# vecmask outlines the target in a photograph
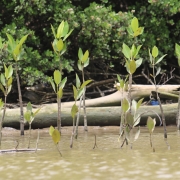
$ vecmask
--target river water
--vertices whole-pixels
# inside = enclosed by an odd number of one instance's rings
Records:
[[[163,137],[163,127],[156,127],[152,137],[155,153],[150,146],[148,133],[146,127],[141,127],[141,133],[139,139],[133,143],[132,149],[126,145],[120,148],[122,141],[118,142],[118,137],[119,127],[89,127],[89,133],[84,133],[82,127],[79,128],[79,135],[77,140],[74,140],[74,144],[72,150],[69,146],[72,127],[63,127],[61,139],[59,146],[62,154],[62,158],[48,133],[48,129],[39,130],[40,137],[38,145],[39,150],[36,152],[0,153],[0,180],[10,179],[13,180],[48,180],[53,179],[72,180],[102,180],[113,180],[117,179],[124,180],[142,180],[171,179],[180,179],[180,136],[175,127],[171,126],[168,126],[168,139],[169,149]],[[10,129],[3,129],[3,137],[1,149],[15,148],[17,139],[19,142],[19,148],[26,148],[28,145],[28,131],[25,132],[25,136],[21,137],[19,135],[19,131]],[[32,130],[31,148],[36,147],[37,130]],[[96,139],[97,147],[93,150],[95,139],[96,134]]]

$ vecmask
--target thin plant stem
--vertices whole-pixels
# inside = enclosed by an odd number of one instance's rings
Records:
[[[30,144],[31,132],[31,123],[29,123],[29,137],[28,150],[30,148]]]
[[[20,111],[20,132],[21,130],[20,135],[24,135],[24,118],[23,105],[22,96],[21,92],[20,83],[18,72],[18,66],[16,61],[15,69],[17,82],[18,90],[19,97]]]
[[[97,146],[96,135],[95,136],[95,141],[93,149],[98,148]]]
[[[83,104],[84,118],[84,131],[88,131],[87,120],[86,106],[85,103],[85,95],[86,87],[84,87],[83,100]],[[82,67],[82,74],[83,84],[85,80],[84,75],[84,70]]]
[[[83,96],[81,96],[79,103],[78,111],[76,123],[75,133],[75,137],[77,140],[78,133],[78,129],[80,116],[81,106]]]
[[[57,96],[57,100],[58,110],[57,125],[58,130],[60,133],[61,135],[61,100],[62,99],[58,98],[58,94]]]
[[[38,134],[36,144],[36,150],[35,150],[36,152],[38,148],[39,138],[39,127],[38,130]]]
[[[62,156],[61,152],[58,145],[59,144],[56,144],[57,149],[58,151],[62,158]]]
[[[6,111],[6,105],[7,95],[5,95],[4,106],[2,117],[0,123],[0,149],[1,147],[2,135],[2,131],[3,123]]]

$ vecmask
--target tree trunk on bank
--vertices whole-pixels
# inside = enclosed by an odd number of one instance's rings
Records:
[[[86,101],[88,122],[88,126],[99,126],[120,125],[121,109],[120,104],[121,98],[121,92],[118,91],[110,95],[104,97],[88,100]],[[51,126],[57,126],[57,103],[53,104],[45,104],[36,116],[32,124],[32,128],[43,128]],[[144,97],[149,97],[150,93],[155,90],[154,86],[148,85],[132,85],[132,99],[136,99],[136,100],[140,99]],[[19,129],[19,109],[7,109],[5,119],[3,125],[5,127],[11,127]],[[140,125],[145,125],[148,116],[151,116],[152,118],[157,117],[154,112],[160,115],[160,110],[159,106],[141,106],[138,112],[139,114],[144,113],[141,119]],[[163,108],[167,123],[167,125],[176,124],[176,116],[178,103],[163,105]],[[168,97],[171,99],[178,99],[178,91],[179,85],[164,85],[159,88],[160,97]],[[68,102],[66,103],[62,103],[62,111],[61,115],[62,121],[62,126],[72,126],[71,108],[74,102]],[[83,125],[83,113],[81,113],[80,121],[80,125]],[[28,123],[25,123],[25,128],[28,129]],[[158,125],[159,120],[156,118]],[[108,107],[101,107],[106,106]]]

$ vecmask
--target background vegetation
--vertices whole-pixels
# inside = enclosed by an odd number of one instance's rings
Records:
[[[79,46],[84,51],[88,49],[90,53],[90,64],[86,69],[86,77],[98,80],[109,78],[116,77],[116,73],[122,74],[127,72],[123,69],[124,59],[121,51],[123,42],[128,45],[132,44],[132,39],[127,35],[126,29],[133,16],[137,17],[141,26],[145,27],[144,33],[136,42],[136,44],[144,44],[140,54],[143,59],[144,68],[149,69],[148,60],[148,48],[152,48],[156,44],[161,54],[168,54],[165,60],[161,64],[164,70],[170,70],[170,67],[176,67],[177,63],[174,54],[174,47],[175,43],[180,44],[180,5],[179,0],[146,0],[132,1],[118,0],[114,1],[102,0],[93,1],[89,0],[55,0],[51,1],[43,0],[14,0],[10,1],[4,0],[0,0],[0,35],[5,43],[7,40],[6,33],[12,34],[15,40],[29,33],[29,36],[26,42],[24,59],[20,63],[19,69],[22,87],[47,82],[47,76],[51,76],[54,70],[58,68],[58,60],[53,51],[52,46],[53,36],[50,24],[52,24],[56,29],[62,20],[67,20],[70,26],[74,30],[68,39],[68,46],[67,51],[63,57],[62,61],[64,72],[68,76],[72,75],[69,81],[75,80],[75,72],[80,73],[77,68],[78,52]],[[5,52],[5,47],[1,49],[0,58],[0,71],[3,71],[3,62],[11,64],[13,59]],[[96,76],[103,72],[104,76]],[[163,66],[167,64],[169,66]]]

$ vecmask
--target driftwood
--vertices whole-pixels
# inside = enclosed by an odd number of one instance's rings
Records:
[[[95,126],[120,125],[120,117],[121,111],[120,102],[122,97],[120,92],[119,91],[107,96],[86,101],[87,111],[88,125]],[[51,125],[56,126],[57,122],[57,104],[45,104],[36,116],[32,124],[32,128],[43,128],[51,126]],[[4,127],[11,127],[19,129],[19,117],[20,117],[18,109],[7,109],[5,120],[3,124]],[[154,91],[154,86],[148,85],[133,85],[132,90],[132,98],[137,100],[143,97],[149,97],[152,91]],[[177,100],[178,96],[178,91],[179,85],[163,85],[159,89],[160,96],[168,98],[168,97],[173,98]],[[167,121],[167,125],[171,124],[175,124],[176,115],[177,109],[177,102],[172,104],[163,105],[164,113]],[[68,102],[66,103],[62,103],[62,126],[72,126],[71,108],[74,102]],[[146,124],[146,120],[148,116],[157,117],[154,112],[160,115],[159,106],[141,106],[138,113],[144,113],[141,119],[141,125]],[[83,116],[80,119],[80,125],[83,125]],[[28,124],[26,123],[24,128],[28,128]],[[125,97],[128,94],[124,94]]]

